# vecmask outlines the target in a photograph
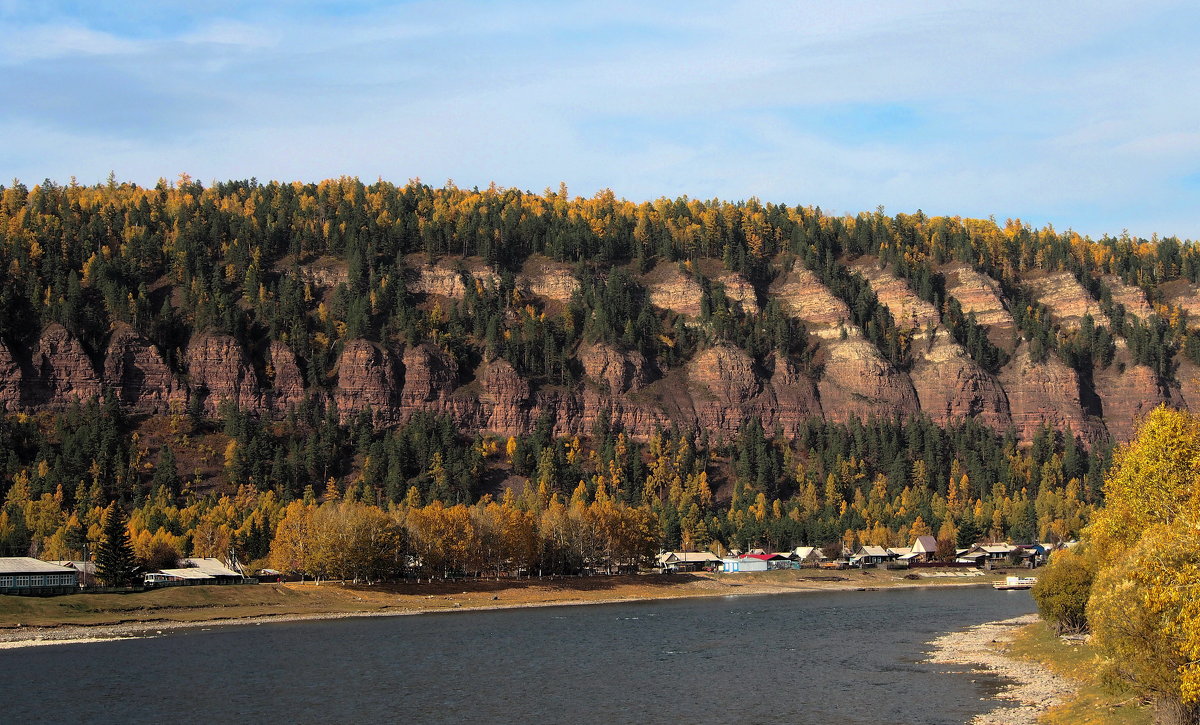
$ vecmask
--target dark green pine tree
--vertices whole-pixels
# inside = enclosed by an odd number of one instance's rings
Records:
[[[131,586],[136,572],[136,563],[127,528],[127,520],[121,508],[113,501],[105,511],[102,526],[102,537],[97,549],[96,558],[97,575],[109,586]]]

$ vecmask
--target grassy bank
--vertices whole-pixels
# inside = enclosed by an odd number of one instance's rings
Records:
[[[1128,695],[1116,695],[1105,689],[1096,679],[1096,654],[1085,641],[1066,641],[1059,637],[1043,622],[1038,621],[1022,628],[1004,648],[1004,653],[1018,659],[1039,664],[1057,674],[1078,684],[1075,694],[1063,703],[1048,710],[1039,721],[1053,725],[1149,725],[1153,718],[1152,710]]]
[[[121,634],[137,633],[129,628],[264,618],[290,619],[341,615],[408,614],[440,611],[592,603],[629,600],[788,592],[982,584],[998,577],[909,577],[907,572],[878,570],[856,571],[788,570],[751,574],[679,574],[492,581],[474,580],[435,583],[365,586],[333,583],[179,587],[132,594],[84,594],[45,598],[0,596],[0,641],[90,636],[106,627],[122,626]]]

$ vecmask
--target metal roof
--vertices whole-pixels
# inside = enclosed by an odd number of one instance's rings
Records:
[[[917,536],[911,551],[922,553],[935,553],[937,548],[937,543],[935,538],[929,535]]]
[[[208,574],[201,570],[193,567],[194,568],[166,569],[160,570],[158,573],[183,579],[206,580],[215,579],[212,575]]]
[[[65,573],[77,573],[74,569],[53,564],[30,557],[0,557],[0,574],[13,574],[50,573],[58,574]]]
[[[225,566],[219,559],[213,558],[194,558],[183,558],[180,563],[185,566],[194,568],[212,576],[241,577],[243,575]]]

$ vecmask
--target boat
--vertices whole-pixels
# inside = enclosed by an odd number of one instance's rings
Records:
[[[1032,588],[1037,581],[1036,577],[1025,577],[1009,576],[1003,581],[998,581],[993,583],[993,588],[999,590],[1024,590]]]

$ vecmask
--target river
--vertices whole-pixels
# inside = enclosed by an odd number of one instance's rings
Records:
[[[173,631],[160,637],[0,651],[0,721],[7,723],[84,722],[495,723],[798,723],[807,724],[962,723],[995,705],[984,700],[999,683],[973,675],[948,674],[922,662],[929,641],[940,633],[1033,611],[1029,592],[1001,592],[980,588],[765,595],[300,622]]]

